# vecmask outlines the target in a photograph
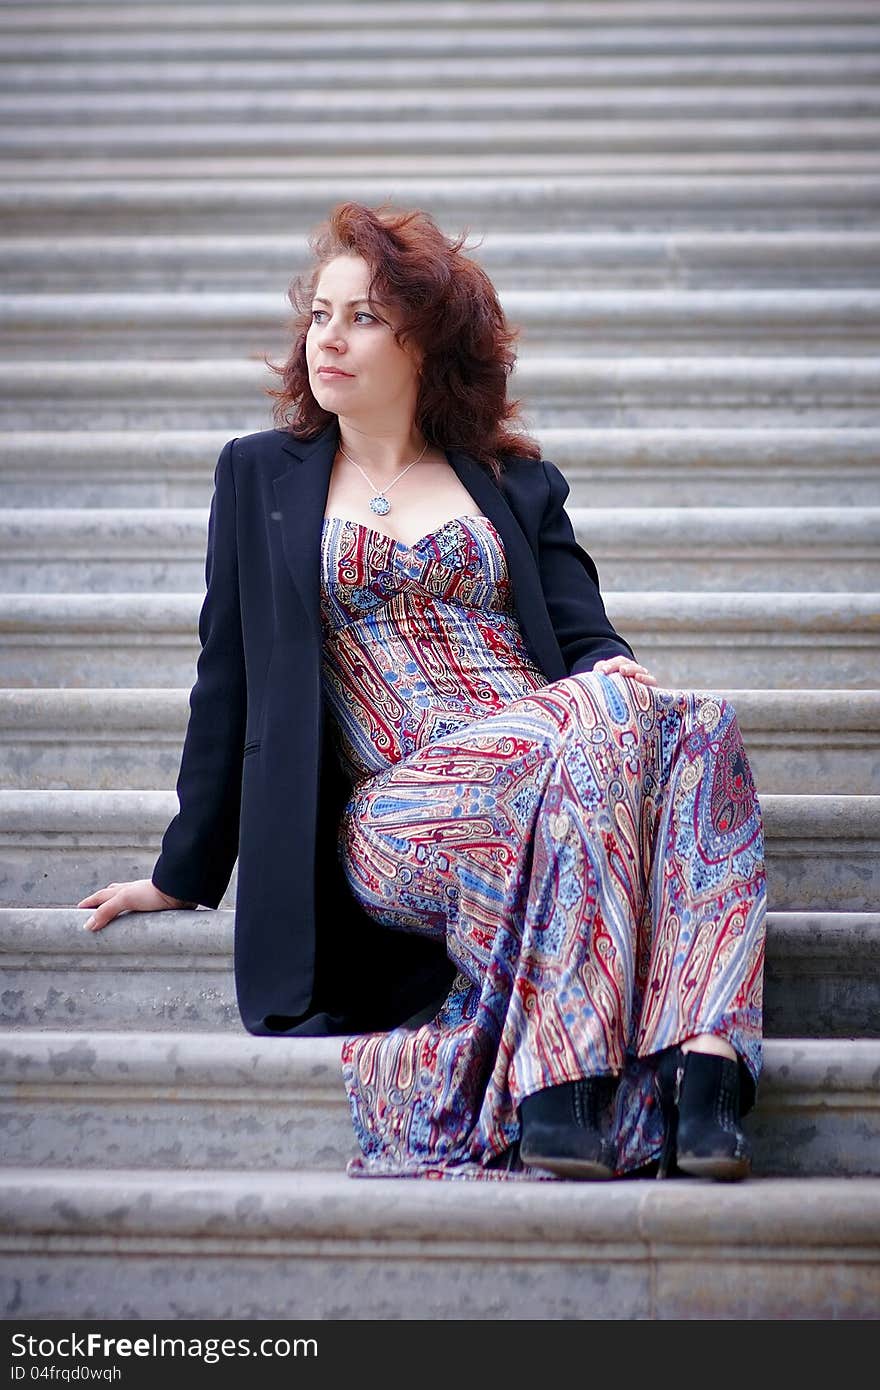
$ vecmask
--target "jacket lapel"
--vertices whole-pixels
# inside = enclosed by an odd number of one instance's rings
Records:
[[[273,481],[284,552],[288,567],[316,636],[320,641],[320,559],[322,524],[325,512],[333,460],[339,440],[338,422],[334,417],[320,435],[310,441],[298,441],[291,434],[281,446],[294,459],[288,469]]]
[[[281,446],[293,459],[287,470],[273,480],[285,558],[317,640],[320,640],[320,555],[322,524],[325,511],[333,460],[339,441],[338,421],[335,417],[315,439],[303,442],[288,434]],[[493,522],[504,544],[514,603],[524,636],[539,666],[551,680],[565,674],[557,641],[546,608],[535,558],[525,534],[505,496],[490,474],[464,451],[447,448],[447,456],[460,481],[483,513]]]

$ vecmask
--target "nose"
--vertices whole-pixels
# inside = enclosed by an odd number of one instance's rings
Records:
[[[333,319],[329,319],[324,323],[318,325],[317,338],[318,345],[323,349],[331,346],[337,350],[345,350],[345,342],[341,327]]]

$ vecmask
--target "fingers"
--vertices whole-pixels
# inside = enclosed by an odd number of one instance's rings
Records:
[[[182,902],[163,893],[148,878],[121,883],[113,882],[83,899],[76,906],[84,908],[97,908],[82,925],[84,930],[99,931],[121,913],[159,911],[164,909],[186,907],[197,909],[198,903]]]
[[[77,907],[88,907],[97,905],[111,895],[116,885],[109,885],[105,888],[97,891],[76,904]]]
[[[87,919],[83,924],[83,930],[96,931],[100,930],[105,926],[117,915],[119,909],[107,912],[102,909]]]
[[[659,685],[657,678],[650,674],[644,666],[627,658],[616,657],[597,662],[592,670],[607,674],[618,674],[641,681],[646,684]]]
[[[123,893],[116,891],[120,885],[113,883],[91,895],[76,905],[80,907],[87,907],[98,906],[98,910],[82,924],[84,930],[99,931],[118,915],[127,908]]]

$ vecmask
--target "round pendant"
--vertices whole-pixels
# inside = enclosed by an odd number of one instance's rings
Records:
[[[371,510],[376,514],[385,516],[390,510],[392,504],[383,496],[378,494],[371,498],[369,504]]]

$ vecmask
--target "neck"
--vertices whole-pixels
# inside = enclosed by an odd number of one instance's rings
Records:
[[[427,441],[422,433],[414,427],[403,436],[380,436],[350,429],[340,429],[339,446],[341,452],[366,470],[375,481],[380,482],[392,479],[415,460],[427,453]]]

